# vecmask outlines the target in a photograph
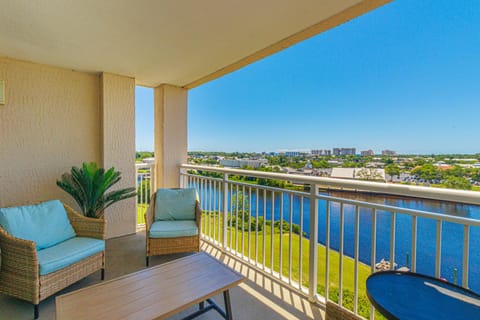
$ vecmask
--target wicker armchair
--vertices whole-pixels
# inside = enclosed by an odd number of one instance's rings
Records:
[[[200,252],[200,246],[201,220],[202,213],[199,201],[197,198],[195,209],[195,219],[198,229],[198,234],[194,236],[187,236],[168,238],[153,238],[149,237],[149,232],[151,227],[154,222],[155,212],[155,205],[162,205],[156,202],[156,192],[154,192],[151,197],[150,202],[150,206],[145,214],[146,232],[146,266],[149,267],[149,257],[151,256],[168,254],[186,252]]]
[[[0,292],[5,294],[34,303],[34,316],[37,320],[39,313],[39,303],[50,296],[96,271],[101,270],[101,278],[104,279],[104,275],[105,255],[104,251],[97,253],[82,260],[57,271],[42,275],[39,274],[39,264],[35,242],[16,238],[8,234],[0,225],[0,241],[1,257],[0,280]],[[75,212],[72,208],[64,204],[70,222],[78,237],[86,237],[100,239],[105,239],[105,221],[98,219],[88,218]]]

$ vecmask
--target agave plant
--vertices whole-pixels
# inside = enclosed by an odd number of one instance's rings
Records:
[[[121,179],[121,173],[117,171],[112,167],[106,171],[102,168],[99,168],[95,162],[83,163],[81,168],[76,167],[72,167],[71,171],[63,174],[60,179],[56,182],[58,186],[72,196],[78,204],[83,214],[88,217],[101,218],[104,214],[104,210],[113,204],[119,201],[136,196],[135,187],[106,192]]]

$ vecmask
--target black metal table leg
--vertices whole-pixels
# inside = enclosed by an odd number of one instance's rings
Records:
[[[229,294],[229,290],[227,290],[223,292],[225,305],[226,319],[228,320],[232,320],[232,314],[230,298]]]
[[[199,308],[200,310],[204,309],[204,301],[203,301],[199,303]]]

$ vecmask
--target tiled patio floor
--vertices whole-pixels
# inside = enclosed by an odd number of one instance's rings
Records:
[[[273,280],[238,260],[222,253],[204,242],[202,249],[247,277],[248,281],[231,290],[231,296],[234,319],[243,320],[266,319],[324,319],[323,311],[303,297],[275,280]],[[110,279],[145,268],[145,234],[141,230],[138,234],[107,240],[106,259],[106,279]],[[29,303],[0,294],[0,319],[33,319],[33,306]],[[55,297],[51,297],[40,304],[40,319],[55,319]],[[98,272],[66,289],[62,293],[68,292],[100,282],[100,274]],[[152,266],[177,258],[184,255],[170,255],[168,256],[154,257],[150,260]],[[222,319],[216,312],[211,311],[196,319]],[[180,319],[195,309],[191,309],[176,315],[171,319]],[[221,295],[214,298],[219,305],[223,307],[223,299]]]

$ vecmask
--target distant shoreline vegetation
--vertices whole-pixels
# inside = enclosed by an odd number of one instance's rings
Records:
[[[303,171],[312,171],[308,175],[329,177],[331,172],[332,168],[357,168],[361,170],[366,167],[371,170],[380,169],[384,170],[386,182],[411,185],[415,185],[464,190],[480,191],[480,153],[472,154],[406,155],[375,155],[363,156],[357,155],[335,156],[317,156],[309,154],[303,154],[296,156],[287,156],[283,154],[270,153],[236,152],[212,152],[188,151],[189,163],[200,165],[220,166],[220,161],[225,159],[254,160],[262,159],[266,163],[255,168],[251,166],[242,166],[240,169],[282,173],[296,171],[300,174],[307,174]],[[248,183],[297,190],[303,190],[303,186],[296,185],[286,181],[260,178],[256,178],[238,175],[239,176],[230,176],[232,180]],[[138,163],[144,159],[154,157],[154,153],[149,151],[137,151],[136,157]],[[222,174],[211,172],[199,172],[199,174],[220,178]]]

